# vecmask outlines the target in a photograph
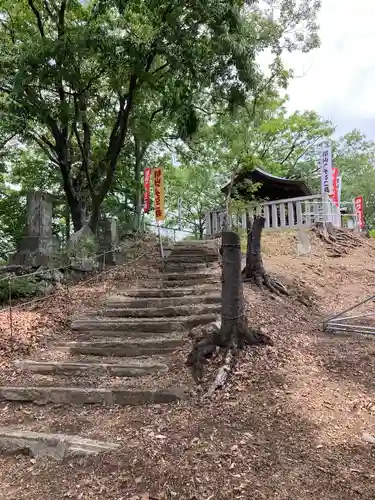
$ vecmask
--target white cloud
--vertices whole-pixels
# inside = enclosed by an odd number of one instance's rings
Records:
[[[331,118],[336,124],[340,125],[340,117],[346,121],[352,116],[353,121],[368,120],[375,117],[375,58],[373,54],[375,47],[375,0],[323,0],[321,11],[319,15],[321,47],[309,54],[287,54],[284,59],[288,66],[294,69],[296,75],[305,75],[292,81],[288,90],[291,109],[314,109],[327,118]]]

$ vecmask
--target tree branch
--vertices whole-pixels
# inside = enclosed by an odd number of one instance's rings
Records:
[[[0,20],[0,22],[4,29],[9,33],[11,40],[14,45],[15,42],[15,34],[14,29],[10,28],[3,20]]]
[[[308,150],[311,147],[319,141],[322,137],[321,136],[317,138],[304,149],[302,153],[298,156],[292,166],[293,167],[295,167],[298,162],[304,155]]]
[[[51,19],[55,21],[56,17],[54,13],[51,10],[48,4],[47,0],[44,0],[44,5],[45,9],[50,17]]]
[[[158,72],[161,71],[167,67],[169,66],[169,62],[167,62],[165,63],[150,73],[154,75]]]
[[[41,15],[39,11],[35,6],[33,0],[28,0],[28,3],[35,16],[37,21],[38,29],[42,38],[44,39],[45,38],[45,34],[42,20]]]
[[[17,133],[13,133],[12,135],[4,140],[0,143],[0,151],[15,137],[17,136]]]
[[[57,157],[52,156],[51,150],[57,155],[56,150],[52,143],[44,138],[45,137],[40,137],[35,134],[29,133],[28,132],[28,136],[34,141],[35,141],[42,150],[47,156],[51,162],[57,166],[59,166],[59,163]]]
[[[153,111],[149,120],[150,124],[153,121],[157,114],[163,111],[165,109],[162,107],[160,108],[159,108]]]
[[[94,189],[91,178],[89,170],[90,159],[91,145],[91,130],[87,120],[86,111],[86,103],[79,103],[76,97],[74,101],[75,109],[75,117],[72,126],[80,151],[81,152],[82,160],[81,164],[84,171],[89,188],[91,196],[94,197]],[[78,130],[77,124],[77,120],[80,115],[81,117],[84,138],[83,136],[83,143]]]
[[[132,74],[130,78],[128,91],[126,100],[124,96],[120,96],[120,106],[114,126],[112,130],[109,143],[105,157],[105,163],[107,164],[106,173],[106,177],[99,191],[98,200],[101,203],[108,191],[114,176],[117,164],[117,160],[121,150],[127,130],[130,112],[131,111],[135,92],[137,85],[137,75]]]
[[[58,39],[60,39],[60,40],[64,37],[65,33],[65,15],[67,3],[67,0],[62,0],[60,8],[58,14]]]
[[[292,144],[289,151],[282,161],[278,162],[282,165],[287,161],[295,150],[297,146],[298,142],[298,139],[301,137],[297,135]]]

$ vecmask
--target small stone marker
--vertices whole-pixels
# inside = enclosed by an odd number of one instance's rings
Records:
[[[99,223],[99,240],[100,254],[105,253],[105,257],[101,255],[100,261],[104,262],[109,265],[116,265],[116,254],[114,251],[117,246],[118,246],[119,242],[118,227],[116,219],[110,219],[103,217]]]
[[[298,229],[297,232],[297,254],[300,255],[309,255],[311,252],[311,246],[309,234],[307,231],[302,230]]]

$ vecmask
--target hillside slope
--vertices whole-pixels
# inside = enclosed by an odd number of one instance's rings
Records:
[[[361,336],[336,337],[321,332],[323,315],[342,310],[374,292],[375,274],[372,270],[375,253],[375,246],[368,240],[341,258],[328,258],[324,244],[314,238],[310,257],[297,257],[295,234],[265,234],[263,241],[265,264],[269,272],[278,276],[291,290],[291,297],[279,298],[245,285],[247,312],[250,322],[262,327],[274,340],[274,346],[242,351],[234,374],[225,390],[216,393],[212,402],[202,402],[184,364],[190,343],[175,353],[176,369],[172,376],[180,376],[190,384],[192,397],[176,405],[131,407],[107,409],[97,406],[75,408],[75,419],[62,407],[42,407],[31,404],[28,409],[6,404],[1,405],[1,425],[18,425],[26,421],[35,428],[48,426],[51,432],[68,432],[121,443],[120,451],[101,456],[70,460],[61,464],[22,456],[0,457],[0,493],[3,500],[65,499],[187,499],[278,499],[282,500],[371,499],[375,497],[374,446],[363,440],[363,433],[375,434],[373,396],[375,387],[374,338]],[[54,310],[41,308],[29,313],[38,315],[39,321],[52,326],[59,307],[57,303]],[[87,289],[84,294],[71,289],[70,296],[81,300],[94,294]],[[208,379],[220,363],[218,358],[205,372]],[[35,335],[35,342],[42,343],[46,329]],[[22,332],[22,318],[15,313],[13,319]]]

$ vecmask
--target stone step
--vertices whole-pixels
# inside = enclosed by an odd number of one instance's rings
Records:
[[[117,319],[97,317],[78,319],[72,322],[71,326],[73,330],[90,332],[108,330],[120,332],[125,332],[130,331],[163,333],[186,329],[216,321],[217,314],[212,313],[205,314],[167,318],[115,318]]]
[[[174,389],[148,390],[133,390],[113,388],[87,388],[42,386],[38,387],[12,386],[0,386],[0,401],[28,402],[41,405],[48,404],[69,404],[82,405],[89,404],[118,405],[122,406],[131,405],[156,404],[176,402],[184,398],[184,391],[178,388]]]
[[[161,355],[171,353],[183,345],[184,339],[182,336],[169,338],[150,339],[141,339],[137,341],[131,341],[121,340],[120,338],[95,340],[89,341],[76,341],[59,343],[54,346],[57,350],[70,352],[72,355],[77,354],[85,355],[102,356],[131,357],[154,355],[161,354]]]
[[[206,263],[211,263],[219,260],[218,254],[213,252],[190,252],[172,251],[165,260],[168,262],[171,261],[175,261],[192,262],[190,263],[198,262],[202,264],[208,262]]]
[[[212,272],[206,272],[208,271],[202,272],[195,272],[188,271],[180,273],[164,272],[162,276],[162,280],[165,281],[188,281],[196,279],[201,279],[203,283],[211,278],[213,274]]]
[[[103,310],[103,316],[108,317],[150,318],[160,317],[160,318],[207,314],[211,313],[215,313],[219,314],[221,309],[221,303],[217,304],[196,304],[161,307],[154,308],[150,307],[129,308],[125,307],[121,308],[107,308]]]
[[[206,240],[199,239],[195,240],[185,240],[177,241],[174,243],[174,247],[187,247],[212,246],[213,244],[212,240]]]
[[[105,303],[106,307],[113,308],[122,308],[151,307],[161,307],[180,306],[190,304],[221,304],[221,295],[217,293],[216,294],[202,295],[189,295],[181,297],[168,297],[144,298],[130,299],[129,297],[122,295],[114,295],[109,297]]]
[[[200,245],[193,244],[193,245],[189,244],[189,245],[185,244],[183,245],[175,244],[168,249],[172,252],[176,252],[199,253],[212,253],[217,252],[218,245],[215,242],[213,245],[212,241],[210,244]]]
[[[102,328],[100,325],[98,328],[79,328],[76,332],[79,336],[79,341],[88,340],[94,340],[99,338],[108,338],[108,340],[112,340],[117,337],[120,340],[136,341],[137,340],[151,340],[161,336],[167,336],[167,338],[171,338],[174,334],[173,332],[156,332],[151,330],[149,331],[140,331],[128,329],[120,331],[115,329],[112,329],[111,326],[107,327],[102,324]],[[109,320],[112,318],[106,318]]]
[[[183,288],[192,286],[203,285],[211,286],[211,291],[213,285],[218,285],[220,279],[219,275],[211,274],[210,277],[189,277],[182,280],[172,279],[149,279],[143,283],[145,287],[156,288],[160,285],[160,288]]]
[[[167,364],[153,363],[148,361],[123,363],[87,363],[83,362],[47,361],[19,360],[15,362],[16,367],[23,371],[29,371],[40,374],[47,374],[68,375],[72,374],[85,375],[103,375],[121,377],[140,377],[151,374],[168,370]]]
[[[136,298],[159,298],[182,297],[194,295],[199,295],[212,294],[215,289],[211,286],[207,287],[202,287],[198,288],[192,287],[187,287],[176,289],[158,287],[160,288],[145,288],[139,289],[119,288],[116,290],[116,294]]]
[[[172,252],[166,259],[166,262],[172,262],[177,264],[182,262],[183,263],[199,263],[203,264],[208,263],[212,263],[218,260],[218,255],[214,254],[194,253],[195,254],[183,253],[179,252],[175,253]]]
[[[26,449],[33,458],[42,458],[47,457],[59,460],[74,456],[82,456],[93,455],[105,452],[115,451],[120,448],[120,444],[116,443],[106,442],[83,438],[79,436],[60,434],[53,434],[10,428],[0,428],[0,453],[11,454],[24,453]]]
[[[203,263],[194,263],[183,261],[179,262],[173,261],[166,261],[165,263],[160,265],[159,269],[167,273],[182,273],[189,272],[187,273],[196,272],[207,272],[210,268],[209,264]]]

